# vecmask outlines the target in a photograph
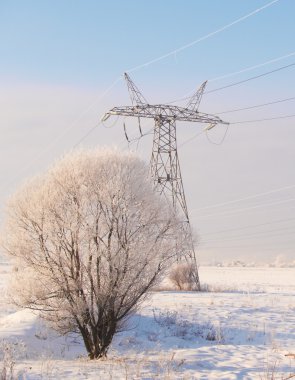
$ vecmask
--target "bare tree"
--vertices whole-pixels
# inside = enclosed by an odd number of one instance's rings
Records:
[[[18,305],[40,311],[42,317],[49,321],[58,332],[63,334],[74,332],[81,334],[87,351],[91,359],[105,356],[114,334],[122,329],[127,319],[171,264],[186,249],[181,224],[168,204],[154,190],[148,176],[148,169],[144,163],[132,154],[121,153],[114,150],[93,150],[70,154],[57,163],[45,174],[30,181],[9,201],[3,245],[7,253],[15,257],[19,263],[14,282],[14,300]]]
[[[183,262],[177,264],[173,266],[169,274],[169,279],[176,288],[180,290],[186,290],[188,291],[195,290],[196,281],[195,280],[195,264],[191,262]]]

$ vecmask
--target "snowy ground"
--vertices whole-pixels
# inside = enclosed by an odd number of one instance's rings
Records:
[[[230,268],[204,267],[199,269],[203,285],[207,285],[207,291],[199,293],[181,292],[155,292],[139,313],[130,320],[129,330],[116,336],[109,353],[109,357],[106,361],[91,362],[87,360],[83,346],[76,337],[59,338],[49,331],[37,317],[28,311],[15,309],[7,304],[4,295],[0,302],[0,341],[9,341],[16,361],[14,373],[25,379],[185,379],[286,379],[295,372],[295,345],[295,268]],[[0,260],[0,289],[3,296],[9,277],[10,265]]]

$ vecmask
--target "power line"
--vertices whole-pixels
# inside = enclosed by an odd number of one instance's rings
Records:
[[[229,128],[229,124],[228,126],[227,124],[226,129],[223,136],[222,136],[221,140],[217,142],[212,140],[213,139],[210,139],[208,132],[208,130],[205,130],[207,139],[209,143],[216,145],[222,145],[222,144],[224,141],[227,135]]]
[[[204,133],[206,131],[202,130],[203,131],[199,132],[186,140],[177,147],[180,148],[188,143],[194,139],[198,137]]]
[[[101,122],[91,128],[73,147],[74,149],[79,145],[94,131],[101,123]]]
[[[295,114],[290,114],[292,115],[286,115],[275,117],[261,119],[257,119],[241,121],[232,122],[229,124],[241,124],[250,123],[259,122],[275,120],[291,118],[295,117]]]
[[[206,132],[206,135],[209,142],[216,145],[221,145],[225,139],[226,136],[228,131],[228,125],[225,132],[225,133],[220,142],[217,143],[209,139],[208,135],[206,130],[202,130],[186,140],[182,143],[178,145],[178,149],[182,147],[201,135]],[[291,118],[295,117],[295,114],[290,115],[287,115],[276,117],[260,119],[248,120],[244,121],[230,122],[230,124],[240,124],[258,122],[259,122],[282,119]],[[273,104],[295,99],[295,97],[284,99],[278,101],[266,103],[261,105],[253,106],[241,109],[237,109],[234,111],[236,111],[253,108],[257,108],[262,106],[267,105]],[[233,111],[224,111],[226,112],[216,113],[214,114],[218,115],[224,113],[231,112],[235,112]],[[151,128],[144,136],[148,134],[153,130]],[[134,139],[133,142],[138,140],[138,139]],[[84,137],[87,138],[88,134]],[[138,138],[141,139],[139,138],[144,137],[142,136]],[[79,143],[75,145],[75,146],[79,144]],[[83,137],[82,140],[84,139]]]
[[[273,242],[269,245],[265,244],[268,242],[250,242],[250,244],[246,244],[246,243],[238,245],[216,245],[218,246],[210,245],[204,243],[204,248],[209,249],[241,249],[245,248],[246,249],[250,249],[250,248],[271,251],[275,251],[279,250],[283,248],[286,249],[286,248],[290,250],[295,251],[294,244],[295,243],[294,239],[291,239],[287,240],[285,238],[283,242],[276,242],[280,245],[276,248]],[[203,244],[201,242],[200,244],[200,248],[203,248]],[[290,247],[290,243],[294,243],[292,247]],[[287,244],[287,247],[284,246],[284,243]]]
[[[234,248],[236,247],[224,246],[210,246],[211,241],[213,244],[213,240],[202,240],[202,236],[211,236],[213,235],[214,243],[224,242],[228,243],[232,241],[241,240],[246,239],[251,237],[266,237],[270,230],[266,231],[261,231],[253,232],[249,234],[237,236],[231,236],[227,238],[221,236],[221,239],[217,237],[217,241],[214,236],[226,232],[239,231],[253,228],[257,227],[261,227],[274,224],[284,223],[290,221],[294,221],[295,218],[286,218],[273,221],[241,227],[237,228],[220,230],[212,233],[206,233],[201,235],[200,245],[209,245],[209,248],[217,249],[220,248]],[[292,227],[283,228],[274,230],[274,232],[279,231],[285,231]],[[244,244],[243,245],[235,248],[246,248],[250,246]],[[275,237],[280,237],[286,234],[281,233]],[[294,228],[293,227],[290,233],[293,234]],[[263,243],[263,247],[266,248],[265,243]],[[255,241],[255,247],[257,247],[257,243]],[[267,235],[260,236],[265,233]],[[276,236],[273,233],[272,236]]]
[[[161,60],[171,55],[173,55],[194,45],[232,26],[271,6],[281,0],[274,0],[261,7],[256,9],[255,10],[215,31],[208,34],[190,43],[172,51],[155,59],[152,60],[128,70],[126,71],[129,72],[134,71],[147,66],[151,64]],[[109,86],[100,98],[99,103],[105,96],[118,82],[122,80],[122,77],[120,76]],[[95,127],[92,127],[74,146],[74,148],[80,144],[83,141],[94,131]],[[71,127],[64,132],[59,138],[54,141],[52,145],[54,144],[68,133],[75,125],[71,125]],[[97,102],[93,103],[79,116],[78,121],[81,116],[88,112]],[[77,120],[72,123],[75,124]]]
[[[271,241],[267,239],[266,240],[244,241],[246,242],[241,241],[223,242],[217,245],[213,244],[204,243],[200,242],[199,249],[214,250],[222,250],[229,249],[242,250],[244,249],[253,251],[253,250],[273,252],[274,251],[280,253],[281,248],[285,251],[295,251],[294,244],[295,246],[295,241],[290,235],[282,235],[278,236],[276,241]]]
[[[288,64],[264,73],[254,76],[247,78],[247,79],[236,82],[214,89],[204,92],[204,95],[211,93],[213,93],[227,88],[239,85],[240,84],[248,82],[271,74],[288,68],[294,66],[295,66],[295,61],[294,63]],[[169,102],[166,104],[172,104],[180,101],[187,100],[191,98],[191,94],[190,96],[186,96]]]
[[[144,67],[148,66],[153,63],[157,62],[169,56],[173,55],[194,45],[215,35],[248,18],[254,15],[276,3],[281,0],[274,0],[257,9],[226,25],[221,28],[202,37],[190,43],[157,58],[152,60],[128,70],[128,72],[134,71]],[[66,131],[51,143],[49,147],[40,154],[37,158],[35,156],[34,162],[39,160],[46,153],[62,138],[75,126],[77,121],[95,105],[93,104],[97,104],[97,100],[84,111],[81,114],[71,125]],[[123,78],[119,77],[109,86],[99,99],[98,102],[100,102],[106,95],[106,94]],[[95,129],[98,126],[96,125],[89,130],[73,147],[75,148],[91,134]],[[32,165],[31,163],[25,167],[24,171],[31,167]],[[14,182],[17,177],[15,177],[10,183]]]
[[[182,228],[186,235],[189,246],[184,258],[194,264],[194,278],[196,286],[199,290],[199,281],[194,247],[184,190],[182,181],[181,172],[177,150],[176,122],[181,121],[210,124],[210,125],[221,124],[229,124],[224,122],[218,117],[207,114],[201,116],[197,111],[200,99],[203,93],[206,83],[203,84],[187,108],[164,105],[158,106],[148,104],[137,87],[125,72],[125,78],[133,106],[127,106],[115,107],[106,113],[102,120],[107,120],[111,115],[115,115],[138,118],[138,126],[141,133],[140,120],[142,118],[153,119],[155,124],[153,144],[150,168],[150,172],[157,191],[165,195],[170,199],[176,212],[178,207],[183,221]],[[127,141],[129,141],[124,123],[124,128]]]
[[[269,225],[282,223],[295,220],[295,218],[283,218],[285,219],[281,219],[273,221],[262,223],[251,225],[247,225],[247,226],[229,229],[225,229],[209,233],[202,234],[202,236],[214,235],[226,232],[238,231],[252,228],[265,226]]]
[[[221,32],[242,21],[254,15],[276,3],[281,0],[274,0],[270,2],[259,8],[258,8],[251,12],[217,30],[206,35],[192,42],[170,52],[152,60],[125,71],[125,72],[129,73],[140,69],[148,66],[152,64],[168,57],[176,54],[181,51],[186,49]],[[94,131],[95,127],[93,127],[74,145],[74,149],[77,146],[83,141]],[[121,76],[115,80],[112,85],[110,85],[103,95],[103,96],[121,80],[123,80]],[[281,57],[268,62],[273,62],[277,60],[282,59],[295,54],[295,52],[285,56]],[[213,81],[219,79],[217,78],[210,80]],[[68,131],[64,132],[68,134]],[[263,65],[267,63],[263,63]]]
[[[270,71],[251,77],[241,81],[235,82],[231,84],[215,89],[205,92],[204,91],[204,95],[210,93],[215,92],[231,87],[253,80],[257,79],[261,77],[266,76],[279,71],[286,69],[290,67],[295,66],[295,62],[290,64],[286,65]],[[290,97],[292,98],[288,98],[276,101],[248,107],[229,111],[225,111],[220,113],[215,114],[220,114],[225,113],[234,112],[247,109],[256,108],[295,99],[295,97]],[[233,122],[229,124],[238,124],[256,122],[286,118],[294,117],[295,115],[288,115],[279,117],[263,119],[244,121]],[[93,127],[83,136],[79,142],[74,145],[74,148],[80,144],[83,141],[94,131],[95,127]],[[112,85],[105,91],[100,100],[123,78],[119,77],[116,81],[114,81]],[[196,137],[197,137],[204,132],[202,132],[189,139],[180,145],[180,147],[186,144]],[[176,102],[180,100],[187,100],[191,96],[183,98],[168,103],[166,104],[171,104]],[[272,62],[276,61],[282,58],[278,58],[267,62]],[[288,57],[295,54],[295,52],[288,55],[282,57]],[[261,64],[253,67],[258,67],[264,64]],[[64,136],[67,132],[68,134],[68,130],[63,134]],[[214,142],[209,141],[213,144]],[[223,137],[222,141],[225,139]]]
[[[295,201],[295,198],[290,198],[290,199],[279,201],[262,204],[254,206],[247,207],[245,208],[228,211],[223,212],[219,213],[203,215],[193,216],[192,218],[196,219],[197,218],[206,218],[216,216],[226,216],[241,212],[254,209],[270,206],[281,204],[282,204]]]
[[[226,244],[235,243],[239,243],[238,239],[227,239],[229,240],[220,241],[220,242],[216,240],[210,242],[208,241],[204,242],[200,241],[200,245],[205,245],[213,247],[215,246],[215,248],[222,246],[223,243],[224,245],[225,243],[224,248],[229,246]],[[286,243],[289,245],[290,241],[294,244],[293,248],[295,252],[295,240],[293,231],[290,232],[285,233],[283,233],[273,236],[277,239],[284,237],[284,241],[280,243]],[[268,236],[264,236],[266,240],[258,241],[256,239],[255,243],[251,238],[251,241],[249,237],[249,240],[244,242],[242,246],[243,247],[247,247],[248,244],[258,246],[258,244],[260,244],[264,245],[269,242]],[[286,239],[286,235],[290,239],[288,242]],[[290,237],[288,236],[291,232],[291,236]],[[259,236],[255,237],[259,239]],[[275,242],[278,243],[278,241]]]
[[[169,56],[173,56],[180,52],[193,46],[200,42],[205,40],[233,26],[258,13],[276,3],[281,0],[274,0],[270,2],[259,8],[258,8],[251,12],[218,29],[203,36],[183,46],[151,60],[125,71],[129,73],[133,72],[169,57]]]
[[[207,91],[203,94],[207,94],[215,92],[231,87],[244,83],[260,78],[282,70],[286,69],[290,67],[295,66],[295,63],[291,63],[291,64],[286,65],[258,75],[240,81],[224,86],[208,91]]]
[[[242,108],[238,108],[226,111],[218,112],[214,114],[219,115],[228,113],[232,113],[240,111],[247,110],[251,109],[258,108],[270,105],[281,103],[288,101],[294,100],[295,98],[295,97],[290,97],[288,98],[282,99],[275,101],[273,101],[256,105],[246,107]]]
[[[228,123],[231,125],[240,124],[252,123],[257,122],[261,122],[275,120],[291,118],[295,117],[295,114],[291,114],[293,115],[287,115],[276,117],[260,119],[249,120],[243,121],[232,122]],[[223,137],[220,142],[216,143],[217,142],[214,142],[208,138],[208,135],[206,130],[199,132],[186,140],[181,144],[178,147],[180,148],[185,145],[192,141],[194,139],[206,132],[207,138],[209,142],[216,145],[220,145],[224,140],[226,136],[228,131],[228,126]]]
[[[172,51],[168,53],[157,58],[142,64],[126,71],[127,72],[131,72],[150,65],[163,59],[169,56],[176,54],[181,51],[186,49],[226,29],[254,15],[276,3],[281,0],[274,0],[261,7],[256,9],[248,14],[228,24],[223,27],[200,38],[190,43]],[[118,82],[122,80],[122,77],[120,76],[109,86],[100,98],[99,103],[105,96]],[[74,146],[74,148],[80,144],[83,141],[94,131],[95,127],[92,127]],[[92,108],[94,104],[91,104],[81,115],[81,116],[88,112],[88,110]],[[72,129],[72,127],[65,131],[61,138]],[[97,102],[93,103],[97,105]]]
[[[285,228],[268,230],[264,231],[258,231],[250,233],[235,235],[227,237],[222,236],[220,237],[214,238],[214,241],[220,242],[224,241],[241,240],[254,237],[266,237],[270,234],[275,237],[280,236],[285,232],[288,234],[291,233],[294,235],[294,227],[287,227]],[[211,238],[206,240],[207,239],[203,240],[201,235],[201,239],[202,243],[209,242],[213,241],[212,240]]]
[[[271,190],[266,192],[258,193],[245,197],[229,201],[225,202],[219,203],[212,205],[192,210],[193,212],[198,211],[214,208],[219,207],[225,206],[230,204],[237,203],[243,201],[257,198],[263,196],[268,195],[282,191],[291,189],[295,188],[295,185],[291,185],[287,186]]]
[[[220,80],[237,75],[243,73],[254,70],[261,67],[280,61],[295,55],[295,52],[292,52],[279,57],[277,57],[259,64],[253,65],[249,67],[233,72],[216,77],[208,80],[208,82],[212,82]]]
[[[212,82],[227,78],[233,76],[246,72],[251,71],[260,67],[288,58],[295,55],[295,52],[294,52],[289,53],[289,54],[278,57],[275,58],[256,65],[252,66],[233,72],[226,74],[210,79],[207,80],[207,82]],[[195,87],[194,89],[190,91],[185,95],[182,97],[172,101],[168,102],[165,103],[167,104],[173,104],[178,102],[181,101],[189,99],[195,91]]]
[[[292,115],[286,115],[277,117],[258,119],[241,121],[233,122],[228,123],[231,125],[240,124],[252,123],[256,122],[261,122],[275,120],[291,118],[295,117],[295,114],[290,114]],[[220,142],[216,143],[217,142],[214,142],[208,138],[208,135],[206,130],[204,130],[194,135],[186,140],[181,144],[180,143],[179,148],[187,144],[204,133],[206,132],[207,138],[209,142],[216,145],[220,145],[224,140],[226,136],[228,131],[228,126],[223,137]],[[220,113],[216,113],[217,116]]]

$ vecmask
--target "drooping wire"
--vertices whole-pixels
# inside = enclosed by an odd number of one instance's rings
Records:
[[[141,127],[140,117],[138,117],[138,125],[141,137],[143,136],[142,130]]]
[[[178,146],[179,148],[187,144],[204,133],[206,133],[206,136],[209,142],[216,145],[221,145],[224,141],[228,133],[230,124],[231,125],[242,124],[251,123],[255,123],[267,121],[283,119],[291,118],[295,117],[295,114],[290,115],[287,115],[276,117],[260,119],[248,120],[243,121],[231,122],[227,126],[227,128],[223,137],[220,142],[217,143],[211,140],[208,135],[207,130],[205,129],[189,138],[182,143]]]
[[[185,141],[178,145],[178,148],[180,148],[189,143],[193,140],[205,133],[207,135],[207,139],[208,139],[210,143],[218,145],[221,145],[225,139],[228,132],[229,125],[228,124],[224,135],[222,139],[219,143],[215,143],[209,139],[207,133],[208,131],[205,129],[204,129],[200,132],[197,133],[191,137],[185,140]]]
[[[206,137],[209,143],[216,145],[221,145],[224,141],[227,135],[229,129],[229,125],[226,125],[226,128],[223,136],[219,142],[216,142],[209,138],[208,131],[207,129],[206,131]]]
[[[221,145],[224,141],[228,133],[230,125],[241,124],[261,122],[282,119],[291,118],[295,117],[295,114],[291,114],[293,115],[288,115],[276,117],[260,119],[250,120],[243,121],[231,122],[227,126],[225,133],[220,142],[215,142],[210,139],[208,135],[208,131],[205,129],[189,138],[179,145],[178,148],[179,148],[187,144],[204,133],[206,133],[206,136],[209,142],[216,145]]]
[[[130,143],[130,141],[127,134],[125,121],[123,124],[125,137],[128,143]]]
[[[153,133],[153,128],[151,128],[146,132],[144,133],[141,126],[138,125],[140,133],[140,135],[134,138],[130,138],[130,134],[128,134],[126,125],[122,125],[124,126],[124,135],[126,142],[127,140],[127,145],[125,145],[123,149],[127,149],[125,148],[131,149],[129,148],[133,145],[132,144],[136,143],[136,150],[137,152],[138,148],[139,143],[144,137]],[[123,144],[123,140],[120,145],[118,146],[122,146]],[[131,136],[132,136],[136,133],[132,133]],[[124,120],[126,119],[126,116],[125,115]]]
[[[105,127],[103,128],[109,129],[113,128],[116,124],[119,118],[119,115],[116,116],[118,117],[114,119],[113,123],[109,126],[107,126],[101,119],[101,124]]]
[[[130,140],[128,144],[128,149],[130,149],[131,145],[134,143],[136,143],[136,152],[138,149],[139,144],[143,137],[144,137],[153,133],[153,128],[149,129],[146,133],[144,133],[140,136]]]

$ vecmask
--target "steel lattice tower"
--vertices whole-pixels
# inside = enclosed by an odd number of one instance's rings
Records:
[[[157,105],[150,105],[146,100],[127,74],[124,73],[131,99],[132,106],[115,107],[105,114],[102,119],[103,122],[112,115],[119,115],[124,116],[137,117],[140,123],[140,118],[151,118],[155,121],[152,153],[150,166],[151,170],[151,174],[158,190],[168,198],[172,200],[173,207],[177,210],[182,212],[183,216],[183,228],[190,242],[190,249],[186,256],[186,260],[192,262],[195,267],[194,281],[195,279],[196,289],[200,289],[200,285],[195,252],[188,212],[183,185],[177,150],[176,121],[196,122],[208,124],[207,130],[212,128],[217,124],[228,124],[215,115],[211,115],[199,112],[198,108],[207,82],[204,82],[191,98],[186,107],[159,104]]]

